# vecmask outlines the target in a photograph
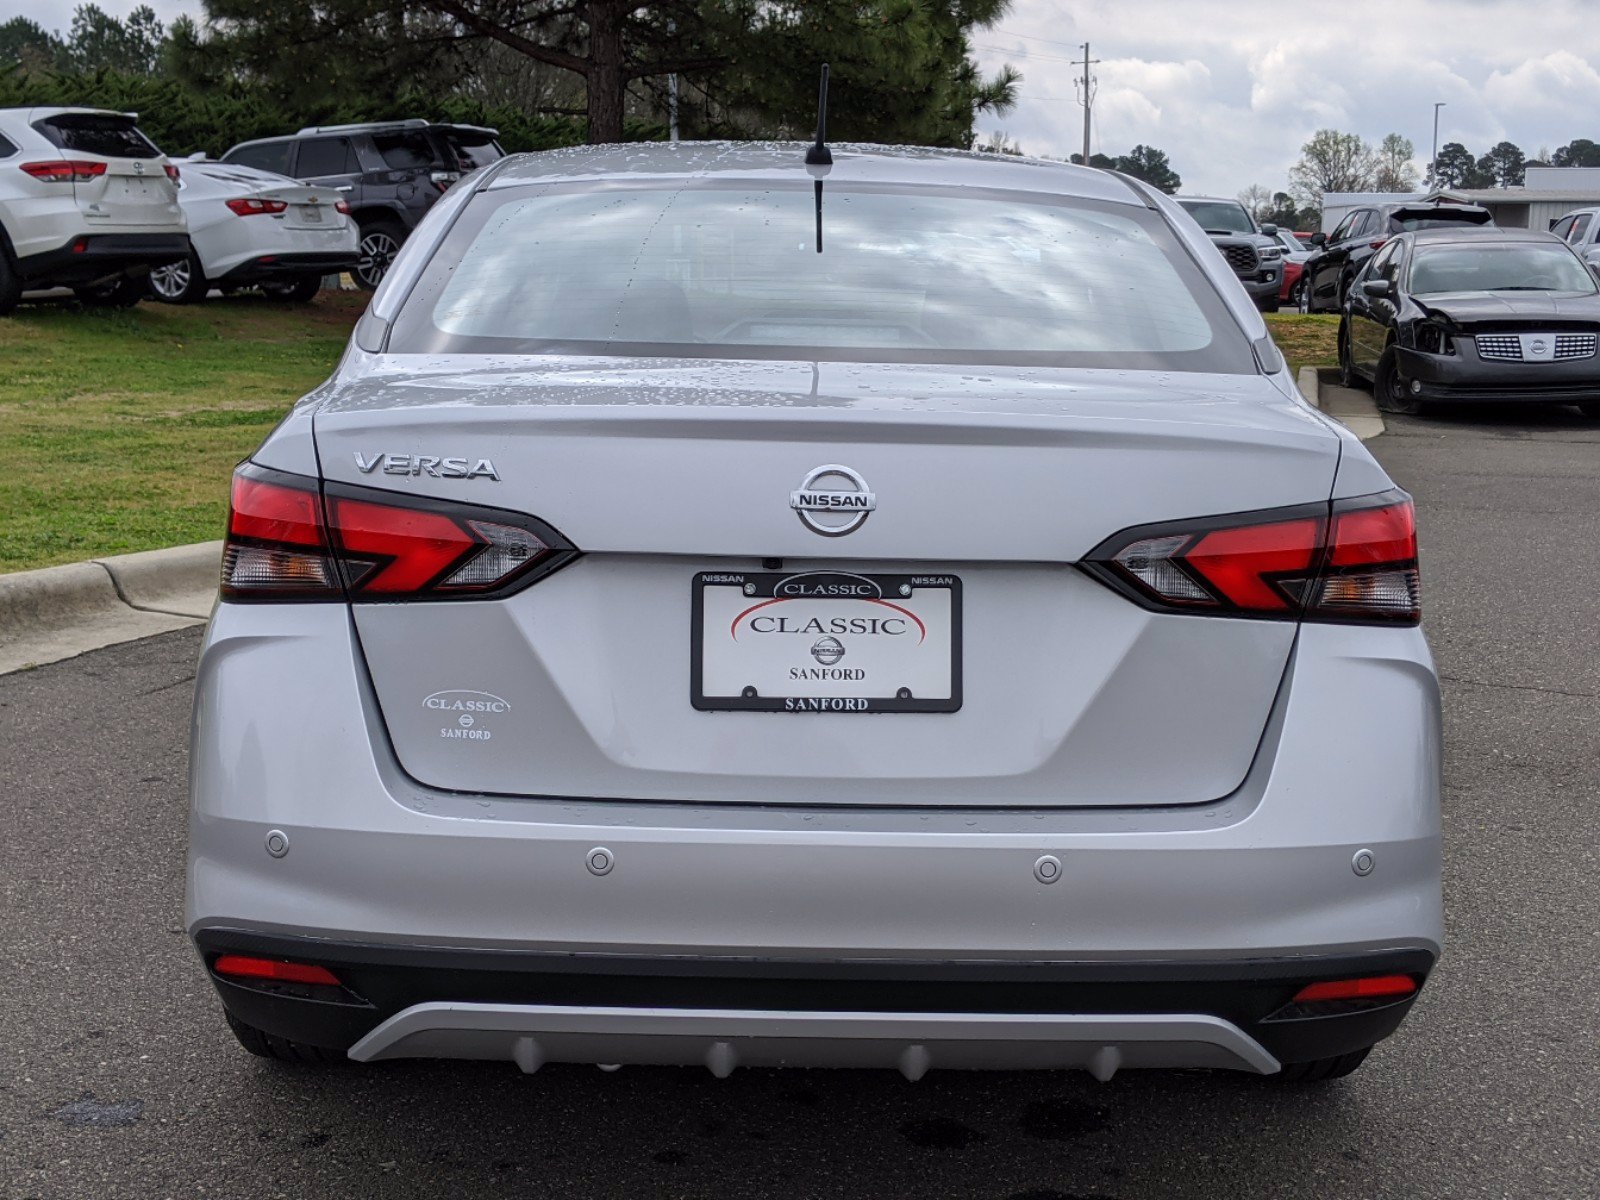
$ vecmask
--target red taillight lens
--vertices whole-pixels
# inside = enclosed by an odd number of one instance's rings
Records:
[[[351,214],[351,208],[347,200],[340,199],[335,202],[334,207],[336,212],[345,215]]]
[[[315,479],[272,471],[248,463],[236,470],[223,570],[222,597],[230,601],[435,600],[505,595],[569,563],[577,550],[541,522],[519,514],[336,484],[321,488]]]
[[[288,208],[288,202],[254,197],[229,199],[225,204],[231,211],[240,216],[281,214]]]
[[[1419,581],[1413,507],[1409,497],[1395,491],[1378,496],[1285,510],[1137,528],[1112,537],[1084,559],[1083,567],[1146,606],[1159,609],[1239,617],[1367,622],[1415,623],[1420,617]]]
[[[227,539],[224,552],[221,594],[224,599],[338,600],[343,598],[328,545],[316,481],[247,464],[234,474]]]
[[[311,985],[341,987],[339,979],[325,967],[314,965],[228,954],[220,956],[213,964],[213,969],[217,974],[229,977]]]
[[[168,178],[174,182],[180,181],[180,168],[171,162],[164,164],[164,170]]]
[[[1388,975],[1384,976],[1322,982],[1308,985],[1295,994],[1293,1002],[1298,1004],[1350,1000],[1395,999],[1414,994],[1417,990],[1417,983],[1412,977],[1405,975]]]
[[[107,169],[106,162],[74,160],[52,160],[20,164],[20,169],[37,179],[49,182],[87,182],[104,175]]]

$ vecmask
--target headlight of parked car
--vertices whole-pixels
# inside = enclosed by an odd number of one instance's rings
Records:
[[[1263,261],[1269,262],[1280,260],[1283,256],[1282,250],[1277,248],[1262,248],[1260,256]]]
[[[1426,353],[1444,355],[1453,355],[1455,351],[1449,331],[1441,325],[1431,322],[1422,322],[1415,327],[1414,337],[1416,350]]]

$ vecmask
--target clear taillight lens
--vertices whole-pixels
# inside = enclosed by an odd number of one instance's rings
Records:
[[[1135,528],[1114,536],[1087,556],[1082,567],[1145,606],[1154,609],[1236,617],[1414,624],[1420,619],[1420,591],[1413,505],[1409,497],[1399,491],[1327,504]]]
[[[439,600],[506,596],[576,559],[577,550],[541,521],[520,514],[339,484],[322,485],[315,479],[271,470],[247,463],[236,470],[223,566],[222,597],[232,601],[352,601]]]

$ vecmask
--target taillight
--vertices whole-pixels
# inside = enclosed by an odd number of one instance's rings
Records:
[[[168,178],[174,182],[178,182],[180,178],[180,169],[176,165],[169,162],[164,165],[164,170]]]
[[[227,207],[237,215],[244,216],[283,213],[289,205],[284,201],[249,197],[226,200]]]
[[[51,160],[20,164],[20,169],[37,179],[48,182],[87,182],[104,175],[108,165],[104,162],[76,160]]]
[[[506,596],[576,559],[577,551],[546,524],[521,514],[340,484],[319,488],[318,480],[265,469],[248,463],[236,470],[223,570],[222,597],[234,601],[323,601],[347,599],[364,602],[466,599]]]
[[[1087,555],[1082,567],[1144,606],[1159,610],[1235,617],[1343,622],[1413,624],[1420,619],[1419,578],[1413,507],[1409,496],[1396,491],[1373,496],[1294,508],[1140,527],[1116,535]]]
[[[347,200],[339,199],[334,204],[335,211],[344,215],[349,215],[351,212],[351,208]]]
[[[1387,237],[1369,242],[1369,249],[1376,250],[1382,248],[1387,242]]]

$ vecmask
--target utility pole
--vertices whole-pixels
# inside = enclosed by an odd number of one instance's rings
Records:
[[[1429,190],[1437,190],[1438,186],[1437,161],[1438,151],[1439,112],[1442,107],[1446,106],[1446,102],[1436,102],[1434,106],[1433,139],[1433,147],[1429,170]]]
[[[1075,81],[1080,89],[1079,100],[1084,110],[1083,143],[1082,157],[1083,165],[1089,166],[1091,154],[1091,120],[1095,89],[1095,82],[1090,73],[1090,66],[1100,60],[1090,60],[1090,46],[1086,41],[1083,45],[1084,54],[1083,74],[1080,80]]]

